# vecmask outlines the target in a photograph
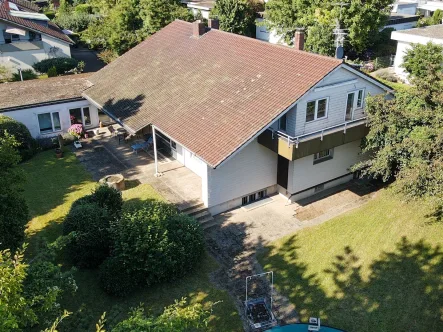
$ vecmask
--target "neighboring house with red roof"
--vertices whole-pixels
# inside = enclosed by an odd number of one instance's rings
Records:
[[[125,128],[129,133],[152,132],[157,141],[168,147],[173,157],[202,178],[201,199],[213,215],[238,206],[249,204],[266,196],[278,193],[287,199],[296,200],[351,179],[353,175],[349,168],[361,158],[360,141],[367,133],[365,108],[365,96],[386,93],[391,88],[339,60],[216,30],[217,23],[210,20],[208,29],[201,23],[173,22],[90,77],[91,86],[83,92],[83,96]],[[295,45],[302,47],[303,43],[299,41]]]
[[[70,75],[44,79],[38,79],[19,82],[6,83],[0,84],[0,116],[4,115],[9,116],[21,122],[27,126],[32,136],[39,139],[49,138],[57,135],[66,132],[73,122],[82,124],[87,129],[91,129],[99,126],[99,117],[97,108],[82,97],[82,92],[91,85],[88,79],[89,74],[81,74],[79,75]]]
[[[42,60],[53,57],[71,57],[70,46],[73,42],[69,37],[64,34],[60,28],[49,20],[45,15],[28,8],[33,8],[33,4],[23,0],[0,0],[0,65],[5,66],[13,70],[22,69],[31,69],[33,64]]]

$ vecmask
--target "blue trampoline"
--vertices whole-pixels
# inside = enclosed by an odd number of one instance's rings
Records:
[[[308,328],[309,324],[299,323],[298,324],[294,324],[276,327],[273,328],[266,331],[267,332],[308,332]],[[326,326],[321,326],[319,330],[317,331],[322,332],[345,332],[345,331],[338,329]]]

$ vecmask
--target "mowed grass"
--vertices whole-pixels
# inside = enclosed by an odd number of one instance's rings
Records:
[[[380,191],[376,198],[359,208],[318,226],[304,230],[275,242],[268,246],[259,258],[265,269],[274,271],[277,288],[287,295],[300,314],[302,320],[306,320],[311,316],[320,316],[326,324],[349,331],[367,332],[388,331],[443,331],[443,252],[441,248],[443,241],[443,224],[428,216],[430,211],[425,204],[418,202],[404,202],[388,188]]]
[[[148,307],[150,312],[156,314],[162,312],[164,307],[183,297],[187,298],[190,303],[201,302],[209,309],[212,303],[220,302],[213,307],[209,331],[241,331],[241,323],[235,307],[227,293],[216,288],[209,280],[209,274],[215,272],[218,268],[217,263],[206,254],[200,264],[193,272],[183,278],[140,290],[125,298],[117,298],[109,296],[101,290],[97,270],[79,270],[74,274],[79,290],[72,296],[67,296],[62,303],[63,308],[73,312],[72,316],[66,319],[61,326],[60,331],[94,331],[96,323],[103,312],[107,312],[107,320],[111,325],[126,318],[130,308],[136,307],[141,303]],[[96,185],[89,174],[71,152],[65,152],[64,158],[56,159],[53,151],[47,151],[39,154],[22,165],[26,175],[25,195],[31,214],[31,218],[27,228],[27,234],[29,245],[26,255],[30,259],[37,253],[42,243],[54,241],[62,233],[61,224],[73,201],[91,192]],[[163,199],[150,185],[133,183],[122,193],[126,204],[137,204],[145,200],[158,199]],[[66,268],[70,268],[69,262],[59,262]]]

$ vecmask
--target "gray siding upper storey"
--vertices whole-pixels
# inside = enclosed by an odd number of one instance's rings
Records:
[[[369,95],[374,95],[387,92],[368,80],[357,75],[344,68],[339,68],[317,84],[315,88],[302,97],[293,108],[286,113],[286,133],[290,136],[294,137],[322,130],[323,129],[342,124],[345,122],[346,108],[349,93],[356,93],[363,88],[363,98],[362,107],[355,107],[352,119],[355,120],[366,117],[364,111],[365,103],[365,98]],[[307,106],[310,101],[322,100],[320,99],[327,99],[327,109],[325,117],[310,121],[306,121]],[[279,129],[278,120],[270,126],[274,129]],[[354,97],[357,98],[357,93]]]

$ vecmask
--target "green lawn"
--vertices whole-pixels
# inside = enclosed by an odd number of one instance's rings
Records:
[[[106,310],[108,322],[116,322],[125,318],[129,309],[143,303],[148,306],[153,313],[160,313],[164,307],[173,303],[176,298],[187,297],[190,302],[201,302],[208,306],[213,302],[222,301],[215,306],[210,325],[210,331],[241,331],[241,324],[237,311],[227,293],[216,288],[209,280],[209,274],[219,269],[217,263],[206,254],[200,264],[193,273],[177,281],[143,289],[124,299],[113,298],[104,293],[100,288],[96,270],[84,270],[76,272],[75,278],[79,288],[75,295],[64,300],[62,306],[75,314],[64,322],[61,331],[65,331],[67,325],[76,326],[69,331],[93,331],[95,325],[102,313]],[[29,206],[32,218],[29,223],[27,231],[29,246],[27,253],[28,258],[32,257],[37,251],[42,242],[55,240],[61,233],[61,224],[73,201],[89,193],[97,185],[72,153],[65,153],[65,157],[61,159],[56,159],[52,150],[39,154],[22,165],[26,173],[25,196]],[[141,201],[151,199],[163,199],[150,185],[138,185],[132,182],[129,189],[122,193],[126,204],[136,204]],[[64,267],[69,267],[68,262],[60,262]]]
[[[443,252],[440,248],[443,244],[443,223],[434,220],[427,216],[429,212],[425,204],[418,202],[403,203],[390,189],[381,190],[377,197],[361,207],[318,226],[304,230],[276,242],[269,246],[259,258],[265,269],[274,271],[277,288],[287,295],[305,321],[310,316],[321,316],[326,324],[350,331],[364,332],[391,331],[443,331]]]

